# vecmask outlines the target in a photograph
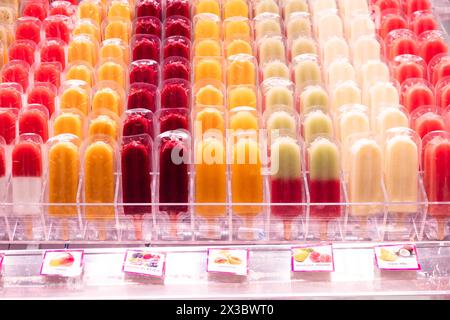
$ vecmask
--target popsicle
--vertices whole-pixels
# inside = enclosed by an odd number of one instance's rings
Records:
[[[103,62],[100,62],[96,69],[96,77],[97,81],[109,81],[117,83],[118,87],[124,88],[127,82],[126,76],[127,78],[125,67],[122,63],[114,60],[109,59]]]
[[[262,68],[262,79],[263,81],[270,78],[279,78],[289,80],[290,78],[289,69],[287,65],[283,62],[279,61],[273,61],[266,63]]]
[[[421,11],[417,11],[413,13],[411,19],[410,17],[409,28],[417,35],[419,35],[426,31],[437,30],[439,27],[438,23],[431,10],[421,10]]]
[[[153,35],[158,37],[161,38],[162,34],[162,26],[161,22],[158,18],[149,16],[141,16],[143,17],[139,17],[134,21],[132,33],[136,35],[139,34],[144,34]]]
[[[34,82],[43,84],[45,83],[52,87],[59,88],[61,80],[60,81],[61,75],[61,65],[57,62],[45,62],[35,65],[32,71],[34,74]]]
[[[409,128],[409,120],[405,110],[400,107],[396,106],[388,106],[386,107],[382,107],[379,111],[376,120],[375,128],[376,133],[384,137],[389,129],[398,128]]]
[[[12,153],[12,199],[14,204],[13,209],[13,213],[17,216],[25,216],[32,217],[40,214],[42,210],[40,205],[43,183],[42,179],[43,175],[42,152],[41,146],[42,142],[39,136],[34,134],[27,134],[20,137],[20,141],[14,147]],[[25,231],[27,238],[33,238],[33,218],[26,220]]]
[[[7,145],[13,145],[15,141],[16,137],[16,133],[18,113],[17,109],[7,108],[0,108],[0,136],[3,137]]]
[[[254,225],[255,218],[262,212],[262,208],[258,204],[263,202],[263,178],[261,172],[261,158],[260,149],[257,142],[253,139],[248,137],[239,137],[233,147],[233,161],[231,165],[231,174],[232,202],[246,205],[232,205],[233,215],[241,218],[245,227],[251,232]],[[246,238],[251,238],[249,233]]]
[[[342,82],[336,85],[334,89],[332,89],[331,94],[331,98],[332,110],[336,111],[342,106],[348,104],[362,104],[362,94],[360,89],[356,83],[352,81],[345,81],[347,82]]]
[[[328,139],[323,137],[319,137],[312,141],[308,149],[309,178],[308,180],[310,195],[310,200],[313,205],[310,208],[310,216],[319,220],[320,225],[320,240],[326,240],[328,231],[328,222],[341,216],[341,210],[339,205],[319,205],[322,203],[339,203],[341,199],[340,170],[339,148],[335,143]]]
[[[133,83],[130,87],[127,97],[127,109],[141,108],[150,110],[154,112],[158,109],[159,101],[159,92],[157,87],[151,84],[145,83]]]
[[[92,101],[92,110],[95,111],[102,109],[106,109],[111,111],[117,115],[121,115],[123,107],[120,93],[117,92],[117,90],[107,86],[107,83],[105,83],[105,87],[100,88],[93,94]]]
[[[244,107],[239,107],[234,109],[230,115],[229,124],[229,130],[240,131],[256,130],[259,128],[257,116],[252,108]]]
[[[183,108],[188,109],[190,108],[191,96],[190,83],[184,80],[180,79],[170,79],[163,82],[161,92],[161,109],[170,108]]]
[[[57,0],[50,3],[50,8],[49,15],[64,15],[70,17],[75,15],[76,11],[76,9],[74,5],[75,3],[73,4],[69,1],[61,1]]]
[[[430,62],[428,66],[428,78],[432,84],[433,85],[435,86],[439,81],[446,77],[450,76],[450,57],[446,54],[440,54],[433,58]]]
[[[195,95],[195,101],[197,105],[209,105],[220,106],[224,104],[224,99],[223,92],[218,87],[211,84],[209,84],[200,88]]]
[[[290,108],[294,108],[294,95],[292,91],[289,87],[284,86],[282,82],[278,85],[276,84],[268,88],[266,92],[264,97],[265,107],[266,110],[270,110],[277,106],[285,106]]]
[[[96,24],[100,26],[102,22],[103,17],[103,13],[102,8],[103,10],[102,2],[99,0],[84,0],[79,3],[77,12],[78,18],[83,19],[91,19],[96,22]]]
[[[177,79],[175,78],[182,79],[189,81],[190,79],[190,61],[185,58],[177,56],[173,56],[165,59],[162,66],[162,80],[173,79]]]
[[[315,42],[312,38],[301,36],[292,41],[292,42],[290,46],[290,51],[291,59],[293,59],[299,55],[306,54],[318,54],[318,51],[317,46]]]
[[[379,28],[378,33],[383,40],[391,31],[399,29],[407,29],[408,27],[406,18],[403,14],[396,10],[387,10],[384,12],[382,12],[380,19],[381,19]]]
[[[187,0],[167,0],[166,3],[165,7],[166,13],[166,17],[177,15],[183,16],[187,18],[190,18],[190,2]]]
[[[1,13],[0,19],[0,23],[5,24],[10,24],[14,23],[14,19],[16,18],[18,12],[13,7],[6,5],[2,5],[0,8],[0,15]]]
[[[127,137],[146,134],[150,136],[153,140],[154,133],[153,124],[153,113],[147,109],[135,109],[126,111],[124,120],[123,121],[123,136]]]
[[[448,133],[442,132],[438,132],[434,133],[430,133],[424,140],[424,160],[423,164],[424,172],[424,181],[425,187],[429,201],[433,203],[429,208],[429,215],[437,220],[437,239],[442,241],[445,237],[446,219],[448,218],[449,208],[447,204],[437,204],[437,202],[448,202],[450,199],[448,191],[450,188],[450,166],[448,162],[450,158],[450,141]]]
[[[136,3],[135,8],[136,16],[139,17],[151,16],[160,19],[162,18],[162,2],[159,0],[138,0]]]
[[[313,109],[305,115],[303,122],[303,135],[305,143],[308,144],[312,143],[318,136],[333,138],[333,124],[332,120],[330,116],[319,109]]]
[[[79,142],[76,136],[67,134],[53,138],[49,141],[48,162],[48,199],[49,203],[56,204],[48,207],[48,215],[52,218],[62,219],[62,240],[69,240],[69,232],[67,223],[67,219],[77,218],[78,214],[77,205],[76,207],[80,172],[80,159],[78,146]]]
[[[225,124],[224,115],[220,108],[214,107],[204,107],[199,110],[195,117],[195,122],[196,138],[201,139],[204,134],[214,134],[214,137],[218,137],[217,134],[220,134],[220,136],[224,136],[225,132]]]
[[[366,63],[371,60],[380,60],[381,54],[381,45],[379,41],[373,36],[361,36],[354,42],[353,49],[353,64],[355,68],[359,68]]]
[[[163,54],[164,58],[170,57],[173,56],[178,56],[182,57],[186,59],[190,59],[190,50],[191,52],[190,44],[190,40],[187,38],[179,36],[174,36],[176,37],[172,37],[166,38],[163,44]],[[157,62],[157,59],[153,59],[156,60]]]
[[[93,140],[87,147],[84,153],[84,201],[91,205],[85,206],[85,217],[87,221],[99,223],[97,226],[100,240],[106,240],[106,222],[114,221],[115,213],[113,204],[114,200],[115,182],[114,172],[115,168],[115,151],[113,147],[109,142],[100,140]],[[92,205],[100,202],[101,206]]]
[[[341,16],[345,19],[349,19],[355,12],[359,12],[368,13],[369,11],[368,1],[366,0],[338,0],[340,12],[341,12]]]
[[[188,138],[184,132],[173,131],[160,135],[160,143],[158,152],[159,166],[159,203],[163,203],[159,207],[159,211],[166,212],[170,221],[170,235],[175,238],[178,234],[178,216],[188,210],[187,204],[189,201],[189,185],[188,164],[184,161],[188,155],[189,151],[187,146]],[[180,160],[176,163],[173,161],[172,154],[176,154]]]
[[[286,20],[292,14],[298,12],[307,13],[309,12],[309,8],[308,3],[306,0],[285,0],[284,3],[283,11],[284,17]]]
[[[318,15],[316,22],[316,37],[319,43],[319,44],[323,44],[327,40],[333,37],[337,37],[341,38],[344,36],[343,31],[343,23],[341,18],[331,10],[322,13]]]
[[[51,116],[55,110],[56,88],[46,83],[38,83],[38,81],[28,93],[28,99],[27,97],[28,104],[40,104],[44,106],[47,110],[48,115]]]
[[[80,80],[86,82],[91,87],[94,83],[94,71],[90,65],[84,62],[75,62],[70,65],[66,68],[65,75],[65,80]]]
[[[131,20],[132,16],[130,5],[128,1],[118,0],[113,0],[109,2],[108,14],[108,18],[121,18],[129,20]]]
[[[446,109],[450,103],[450,83],[449,78],[443,78],[443,79],[439,81],[436,85],[435,91],[436,95],[436,104],[442,108],[442,109]]]
[[[306,87],[300,95],[300,107],[301,113],[307,113],[310,108],[315,107],[319,107],[327,111],[329,107],[329,99],[328,94],[325,89],[318,85],[312,85]]]
[[[387,82],[390,80],[389,69],[385,63],[378,60],[372,60],[364,63],[361,67],[358,73],[358,79],[360,86],[364,91],[368,91],[372,85],[379,81],[382,82]]]
[[[428,64],[436,55],[444,53],[448,53],[448,47],[445,33],[439,30],[430,30],[432,31],[427,31],[423,33],[419,36],[419,54],[425,61]]]
[[[257,40],[265,35],[280,36],[282,35],[281,28],[281,23],[279,15],[268,13],[264,13],[254,18],[255,24],[255,39]]]
[[[401,90],[401,101],[403,106],[410,112],[414,111],[418,107],[426,105],[435,105],[435,97],[433,93],[433,87],[426,80],[422,79],[410,79],[403,82]]]
[[[397,88],[390,82],[376,82],[369,90],[369,106],[372,113],[378,111],[382,106],[393,105],[399,105],[400,101],[399,94]]]
[[[334,0],[316,0],[312,2],[310,2],[310,8],[311,12],[314,16],[315,17],[321,13],[322,11],[326,11],[334,9],[335,11],[337,7],[336,5],[336,1]]]
[[[373,4],[378,7],[380,13],[381,12],[391,12],[387,10],[398,11],[400,11],[402,8],[401,0],[371,0],[371,4]]]
[[[208,38],[220,40],[221,36],[221,25],[219,17],[213,14],[204,13],[196,16],[194,22],[194,36],[195,40],[206,39]]]
[[[253,55],[253,51],[252,47],[249,42],[250,41],[239,39],[235,39],[224,45],[226,46],[225,47],[225,54],[226,58],[228,58],[234,55],[242,54]]]
[[[88,134],[91,138],[96,135],[101,135],[108,136],[112,139],[117,139],[118,135],[118,126],[116,121],[106,114],[98,114],[98,116],[93,116],[89,123]]]
[[[130,66],[129,76],[130,80],[130,85],[138,82],[147,83],[154,85],[159,85],[159,66],[157,62],[153,60],[143,59],[145,60],[140,60],[132,62]]]
[[[24,92],[28,89],[29,83],[29,71],[30,67],[26,62],[18,60],[8,62],[4,65],[1,71],[2,78],[2,82],[7,82],[16,83],[21,86]]]
[[[256,92],[254,88],[250,86],[236,86],[229,89],[228,94],[228,107],[230,110],[237,107],[243,106],[247,106],[256,109],[257,107],[257,99]]]
[[[391,67],[392,73],[396,80],[401,84],[406,80],[410,78],[426,78],[426,65],[422,58],[418,56],[411,55],[407,54],[408,55],[402,55],[395,57],[394,61],[391,62]]]
[[[223,81],[222,64],[220,58],[202,58],[194,60],[194,83],[204,79],[208,79],[220,81]]]
[[[326,80],[328,84],[329,88],[333,88],[339,83],[349,81],[356,81],[356,72],[354,68],[350,62],[346,59],[337,59],[332,62],[328,65],[327,72],[327,78]]]
[[[381,206],[373,203],[381,203],[384,199],[382,186],[383,176],[383,171],[382,152],[380,147],[375,140],[366,138],[359,138],[351,145],[349,155],[349,200],[353,203],[372,203],[369,205],[360,205],[352,204],[350,210],[351,216],[360,216],[367,217],[371,215],[378,214],[382,210]],[[367,231],[365,226],[366,220],[361,220],[363,234]]]
[[[20,110],[22,107],[22,92],[23,92],[19,84],[15,83],[0,83],[0,108],[11,108]]]
[[[19,134],[30,133],[39,135],[44,143],[48,138],[48,111],[45,106],[37,104],[28,105],[26,109],[22,110],[19,119]]]
[[[39,44],[41,39],[41,21],[37,18],[24,16],[26,17],[21,17],[16,21],[15,28],[15,36],[16,40],[28,40],[32,41],[36,44]]]
[[[295,218],[302,214],[302,207],[293,205],[275,205],[290,203],[294,204],[302,202],[303,194],[302,168],[301,165],[301,149],[295,139],[288,137],[279,137],[271,144],[271,173],[270,177],[271,195],[271,204],[276,204],[271,206],[271,214],[279,218],[283,221],[284,233],[284,240],[292,240],[292,223]],[[260,197],[262,201],[262,189]],[[238,186],[234,185],[235,189]]]
[[[148,136],[142,135],[125,138],[121,150],[122,186],[122,195],[124,204],[124,214],[133,216],[135,231],[135,239],[139,241],[142,237],[142,223],[143,215],[151,213],[152,191],[151,185],[152,181],[151,175],[152,169],[152,146]],[[134,206],[129,204],[149,204],[148,206],[136,205]]]
[[[81,112],[77,109],[67,109],[63,111],[58,115],[54,118],[53,125],[53,136],[57,136],[63,134],[72,134],[78,137],[79,139],[83,139],[83,116]]]
[[[296,57],[292,63],[293,67],[293,75],[296,87],[301,88],[309,82],[314,83],[320,83],[322,80],[321,68],[319,64],[317,56],[313,55],[302,55]]]
[[[48,16],[43,22],[43,31],[46,38],[54,38],[62,40],[66,44],[70,41],[71,33],[70,25],[71,21],[69,17],[62,15],[56,15],[54,16]]]
[[[22,8],[22,15],[24,16],[28,16],[35,17],[42,21],[43,20],[47,17],[49,9],[49,5],[47,1],[40,1],[26,0],[28,1],[24,1]]]
[[[167,17],[165,21],[164,22],[164,29],[165,37],[176,36],[183,36],[188,38],[189,40],[191,37],[191,24],[190,20],[184,17],[180,16],[170,16],[172,17]]]
[[[66,65],[66,45],[61,40],[57,39],[46,39],[41,42],[40,47],[40,59],[42,63],[49,62],[53,62],[58,63],[61,65],[60,69],[64,69]]]
[[[418,197],[419,155],[419,148],[414,138],[416,134],[408,129],[396,129],[389,131],[389,137],[386,139],[384,151],[384,178],[387,195],[389,202],[395,204],[387,206],[389,211],[395,213],[401,224],[405,214],[411,214],[417,212],[417,205],[403,205],[400,203],[414,203],[418,202]]]
[[[227,70],[226,74],[227,76],[227,86],[240,85],[256,85],[256,62],[253,56],[242,54],[232,56],[227,59]]]
[[[308,13],[303,13],[297,12],[291,14],[288,18],[286,22],[286,31],[287,39],[291,41],[295,39],[300,36],[312,37],[312,28],[310,18]],[[292,1],[298,1],[296,0],[289,0]]]
[[[422,106],[411,113],[411,127],[416,131],[420,138],[424,138],[428,133],[435,131],[442,131],[446,130],[445,122],[440,110],[434,106]]]
[[[322,49],[322,61],[324,66],[328,66],[332,62],[339,58],[348,59],[350,54],[349,51],[349,47],[346,41],[342,38],[338,38],[334,37],[335,38],[330,38],[323,44]]]
[[[280,14],[280,10],[276,1],[272,0],[258,0],[254,5],[254,16],[265,13],[269,13]]]
[[[425,10],[429,10],[433,7],[432,6],[431,2],[428,0],[412,0],[408,1],[403,1],[403,9],[405,13],[409,16],[413,14],[414,12],[419,11]]]
[[[298,115],[294,112],[286,108],[277,108],[274,110],[269,112],[266,122],[266,127],[269,137],[274,137],[286,132],[295,136],[298,132],[297,129]]]
[[[194,49],[194,55],[198,57],[212,57],[217,56],[215,57],[221,56],[222,52],[221,51],[221,45],[220,41],[213,39],[202,39],[195,44]]]
[[[224,40],[229,40],[237,38],[246,38],[252,36],[250,24],[248,19],[243,17],[234,17],[227,19],[223,22],[224,26]]]
[[[97,56],[98,48],[93,39],[86,35],[79,35],[73,37],[70,42],[68,48],[68,61],[69,63],[77,61],[84,61],[94,67],[97,62],[98,57]]]
[[[249,16],[249,8],[246,1],[244,0],[226,0],[223,5],[223,18],[225,19],[236,16],[240,16],[248,18]]]
[[[36,44],[33,42],[29,40],[17,40],[11,44],[9,48],[9,60],[11,61],[16,60],[20,60],[25,62],[31,65],[33,64],[35,60]]]
[[[81,111],[85,115],[89,112],[90,108],[90,94],[89,89],[84,81],[76,80],[69,80],[64,83],[62,92],[59,98],[59,104],[61,109],[71,108],[75,108]]]
[[[215,226],[219,219],[226,216],[227,186],[227,170],[225,148],[224,142],[214,137],[208,137],[197,142],[196,148],[195,183],[195,201],[197,204],[195,211],[196,215],[204,219],[204,222],[207,226],[207,237],[215,237]],[[200,205],[203,203],[213,203],[217,205]]]
[[[221,8],[219,2],[220,1],[212,0],[201,0],[196,3],[195,8],[195,14],[208,13],[214,14],[218,16],[219,18],[221,15]]]
[[[346,28],[347,39],[350,43],[354,43],[359,37],[364,36],[374,36],[376,28],[375,24],[370,15],[364,14],[360,14],[351,19]]]
[[[418,55],[418,39],[416,35],[412,31],[405,29],[392,30],[387,36],[385,40],[386,48],[386,56],[391,60],[398,56],[407,54],[414,55]]]
[[[124,43],[128,43],[130,38],[131,29],[131,25],[129,21],[124,19],[116,18],[109,18],[103,22],[104,28],[103,34],[103,38],[106,39],[116,38],[121,39]]]
[[[169,109],[163,109],[159,111],[159,118],[158,116],[159,124],[159,132],[162,133],[174,130],[183,129],[187,131],[189,130],[189,110],[185,108],[173,108]]]

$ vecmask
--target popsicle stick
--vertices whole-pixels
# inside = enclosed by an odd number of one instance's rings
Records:
[[[105,221],[101,221],[100,223],[99,234],[99,240],[101,241],[105,241],[106,239],[106,223]]]
[[[142,232],[143,216],[141,215],[134,215],[133,218],[135,234],[135,239],[137,240],[141,240],[142,238]]]
[[[437,223],[437,234],[438,238],[437,239],[441,241],[442,240],[444,240],[445,236],[445,218],[443,217],[438,217],[437,219],[436,217]]]
[[[214,221],[213,219],[207,219],[207,236],[209,239],[213,239],[215,237],[214,226],[215,226]]]
[[[366,240],[368,231],[367,226],[368,218],[366,217],[362,217],[360,221],[361,233],[361,238]]]
[[[67,219],[63,219],[61,222],[61,236],[63,241],[68,241],[69,239],[69,232],[68,221]]]
[[[406,213],[397,213],[396,217],[395,226],[396,229],[399,230],[403,229],[404,225],[405,226],[404,222],[405,216],[406,218]]]
[[[323,240],[327,240],[328,236],[328,220],[325,220],[320,222],[320,240],[325,241]]]
[[[178,212],[174,211],[169,211],[169,219],[170,227],[169,225],[170,235],[171,237],[176,238],[177,236],[178,231],[177,228],[177,222],[178,218],[177,216]]]
[[[248,229],[246,233],[246,240],[253,240],[252,234],[253,224],[253,218],[246,218],[245,221],[245,227]]]
[[[292,239],[292,221],[290,220],[285,220],[283,221],[284,227],[284,239],[287,241],[291,241]]]
[[[33,225],[32,216],[29,216],[28,220],[27,218],[25,224],[25,229],[26,235],[28,240],[33,240]]]

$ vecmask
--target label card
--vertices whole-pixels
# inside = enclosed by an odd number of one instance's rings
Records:
[[[166,259],[166,255],[163,253],[146,251],[144,250],[127,250],[125,256],[122,270],[126,273],[139,275],[143,275],[152,277],[163,278],[165,274]]]
[[[247,276],[248,274],[248,268],[249,250],[245,249],[233,249],[209,248],[207,256],[207,272],[223,273],[236,274],[234,275]]]
[[[412,244],[405,244],[401,245],[392,245],[378,246],[374,247],[375,261],[378,268],[384,270],[421,270],[421,267],[418,258],[416,246]]]
[[[291,248],[291,268],[292,272],[334,272],[334,264],[333,249],[331,244],[323,244],[325,245],[309,246],[299,246]]]
[[[48,276],[75,277],[81,275],[82,271],[84,255],[84,250],[46,250],[42,262],[40,274]]]

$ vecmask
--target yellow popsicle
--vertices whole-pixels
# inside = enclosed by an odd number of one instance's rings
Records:
[[[75,64],[69,67],[65,75],[65,80],[79,80],[84,81],[90,86],[92,86],[94,81],[94,73],[92,69],[89,65],[80,63],[79,64]]]
[[[226,203],[227,188],[226,169],[226,160],[225,149],[223,141],[210,137],[201,141],[197,144],[196,153],[197,160],[202,160],[196,162],[195,168],[196,172],[195,179],[196,184],[195,193],[195,203]],[[209,219],[223,217],[226,213],[226,205],[215,205],[213,206],[197,206],[195,211],[198,216]]]
[[[221,36],[220,25],[220,21],[218,17],[214,15],[208,14],[202,14],[200,18],[196,21],[194,29],[194,35],[196,40],[203,39],[213,39],[220,40]]]
[[[255,109],[257,108],[257,98],[255,90],[250,87],[243,86],[239,86],[229,90],[228,97],[228,104],[230,110],[236,107],[245,106],[251,107]]]
[[[206,57],[221,56],[221,45],[219,41],[212,39],[204,39],[199,41],[199,42],[195,44],[195,56],[200,57]]]
[[[108,18],[121,18],[131,20],[132,16],[130,5],[128,1],[124,1],[116,0],[110,2],[110,6],[108,12]]]
[[[112,146],[105,142],[101,141],[95,141],[87,147],[84,157],[84,175],[85,179],[84,186],[85,203],[114,203],[114,198],[115,183],[114,174],[114,151]],[[85,212],[87,220],[110,220],[114,219],[115,213],[113,205],[109,206],[103,206],[86,206],[86,210]]]
[[[227,40],[233,39],[237,37],[250,37],[251,35],[251,31],[248,19],[246,18],[239,17],[235,17],[230,19],[229,19],[224,22],[225,26],[224,29],[224,39]]]
[[[49,153],[49,168],[48,166],[49,174],[49,203],[69,203],[74,205],[48,206],[48,212],[51,217],[58,218],[70,218],[77,217],[77,196],[79,177],[79,154],[78,147],[71,141],[60,141],[51,146]]]
[[[255,70],[256,68],[252,60],[246,58],[240,58],[240,56],[234,56],[238,58],[228,60],[227,73],[227,82],[228,86],[237,85],[255,85]]]
[[[263,181],[261,171],[261,157],[259,147],[256,141],[250,138],[239,138],[233,148],[233,162],[231,166],[232,194],[232,203],[263,203]],[[252,227],[252,222],[251,218],[260,214],[262,210],[261,206],[256,205],[252,206],[245,206],[233,205],[233,214],[246,218],[250,218],[246,222],[248,227]]]
[[[196,14],[207,13],[214,14],[218,16],[219,18],[221,15],[221,11],[219,2],[215,0],[201,0],[197,2],[195,10],[196,10]]]
[[[97,42],[101,40],[101,35],[99,27],[92,22],[93,21],[86,19],[85,19],[78,21],[78,22],[72,32],[73,35],[79,35],[83,34],[88,35],[92,37],[93,40],[94,38]]]
[[[258,120],[254,113],[250,111],[246,110],[241,110],[232,114],[230,117],[230,129],[235,131],[242,130],[257,130],[258,128]]]
[[[129,60],[129,53],[127,48],[121,40],[117,39],[107,39],[102,42],[99,53],[100,59],[114,59],[118,61],[122,61],[123,63],[128,64]]]
[[[95,92],[92,103],[92,110],[97,111],[101,109],[107,109],[113,112],[119,116],[121,115],[122,109],[120,95],[116,91],[109,87],[105,87]]]
[[[117,83],[120,87],[124,88],[126,84],[126,72],[121,64],[114,61],[106,61],[99,66],[97,70],[97,81],[112,81]]]
[[[91,19],[97,23],[97,25],[101,25],[102,20],[103,18],[102,5],[101,1],[97,0],[84,0],[79,3],[78,8],[78,17],[81,19]]]
[[[294,108],[294,101],[293,92],[287,88],[283,86],[274,86],[267,91],[265,95],[265,105],[266,109],[271,109],[278,106],[283,106],[291,108]]]
[[[196,126],[201,126],[201,135],[210,130],[218,131],[223,135],[225,131],[225,123],[223,115],[217,108],[207,107],[197,113],[195,120],[196,122]]]
[[[289,80],[290,76],[289,75],[289,69],[287,65],[283,62],[279,61],[274,61],[267,63],[263,68],[263,80],[275,77],[284,79]]]
[[[100,115],[94,119],[92,119],[89,125],[89,128],[88,133],[90,137],[92,137],[96,135],[106,135],[110,137],[115,140],[117,137],[117,123],[107,115]]]
[[[253,53],[252,47],[248,41],[240,39],[236,39],[229,42],[226,46],[226,56],[227,58],[234,55],[241,54],[245,54],[252,55]]]
[[[240,16],[248,18],[249,16],[249,9],[247,4],[245,0],[227,0],[224,5],[224,19],[225,19],[236,16]]]
[[[105,28],[104,35],[104,39],[109,39],[116,38],[121,39],[124,43],[128,43],[129,42],[130,34],[130,24],[128,20],[114,18],[114,19],[108,21]]]
[[[195,69],[195,82],[199,81],[203,79],[210,79],[219,81],[223,82],[222,66],[220,60],[211,58],[204,58],[200,59],[196,62]]]
[[[60,97],[60,105],[61,109],[74,108],[79,109],[85,116],[89,112],[90,108],[90,101],[88,92],[84,88],[80,87],[73,86],[68,88],[64,91]]]
[[[207,85],[203,87],[197,92],[197,93],[195,97],[196,101],[196,104],[205,105],[209,105],[220,106],[224,104],[223,94],[221,90],[220,90],[216,87],[212,85]]]
[[[55,118],[53,125],[53,130],[54,136],[67,133],[73,134],[77,136],[78,138],[83,139],[83,121],[80,115],[70,112],[63,112]]]
[[[97,63],[97,50],[96,45],[92,38],[87,35],[80,35],[73,37],[69,44],[68,49],[68,61],[69,63],[77,61],[83,61],[93,66]]]

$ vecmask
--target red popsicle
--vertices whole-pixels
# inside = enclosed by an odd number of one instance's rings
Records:
[[[22,98],[23,92],[21,86],[16,83],[4,83],[0,84],[0,108],[14,108],[20,110],[22,107]]]
[[[433,106],[422,106],[411,113],[411,123],[412,127],[418,134],[422,138],[429,133],[434,131],[438,131],[445,130],[445,121],[437,107]]]
[[[379,30],[379,35],[384,39],[391,31],[399,29],[405,29],[408,27],[406,19],[401,13],[395,10],[387,10],[381,13],[381,18]]]
[[[10,82],[19,84],[22,88],[23,91],[26,91],[28,89],[29,81],[29,76],[30,66],[26,62],[19,60],[14,60],[3,66],[2,71],[2,82]]]
[[[75,13],[75,9],[73,5],[70,1],[53,1],[50,5],[50,10],[49,15],[64,15],[69,17],[74,15]]]
[[[161,38],[162,32],[162,26],[160,21],[158,18],[154,17],[147,16],[143,16],[136,19],[133,26],[133,34],[144,34],[153,35],[159,38]]]
[[[409,16],[413,14],[413,13],[417,11],[428,10],[432,9],[431,2],[428,0],[402,0],[403,2],[403,9],[405,13]]]
[[[148,134],[152,139],[154,134],[153,125],[153,113],[146,109],[132,109],[125,112],[125,118],[123,121],[123,137],[144,134]]]
[[[162,18],[162,8],[161,1],[157,0],[138,0],[136,4],[136,15],[137,17],[141,17],[150,16],[155,17],[161,20]]]
[[[141,60],[146,59],[150,59],[159,62],[160,58],[161,46],[159,38],[153,35],[137,35],[133,37],[131,43],[132,53],[132,57],[133,61]]]
[[[189,0],[167,0],[166,3],[166,17],[177,15],[183,16],[189,19],[190,19],[190,4]]]
[[[9,61],[18,60],[24,61],[30,65],[31,65],[35,62],[36,45],[33,41],[27,40],[17,40],[10,45],[9,50]]]
[[[435,97],[433,88],[431,84],[427,81],[423,79],[412,78],[405,81],[402,86],[400,91],[402,104],[409,112],[411,112],[422,106],[435,105]]]
[[[448,53],[448,46],[446,42],[446,38],[444,33],[439,30],[433,30],[431,31],[427,31],[423,33],[419,36],[419,50],[420,54],[427,64],[437,55],[444,53]]]
[[[159,92],[156,86],[146,83],[133,83],[130,87],[128,94],[127,109],[134,109],[139,108],[151,110],[154,113],[158,108],[159,96]]]
[[[25,2],[24,0],[23,11],[23,16],[28,16],[35,17],[42,21],[47,17],[49,9],[49,3],[48,1],[26,0]]]
[[[33,71],[34,73],[34,81],[36,82],[49,83],[59,89],[61,81],[61,76],[62,68],[60,62],[43,62],[36,65],[36,63]]]
[[[16,37],[16,40],[28,40],[32,41],[36,44],[39,44],[41,37],[41,21],[34,17],[20,17],[16,22],[16,29],[15,33]]]
[[[401,9],[401,5],[399,0],[380,0],[376,1],[372,1],[372,4],[374,4],[378,7],[380,12],[386,12],[386,10],[397,10]]]
[[[164,23],[164,30],[165,38],[167,38],[173,36],[183,36],[189,39],[191,39],[191,23],[189,19],[185,17],[179,16],[171,16],[166,19]]]
[[[441,80],[446,77],[450,76],[450,57],[446,54],[441,54],[436,56],[430,61],[430,62],[428,66],[428,75],[429,79],[433,85],[435,85]]]
[[[395,79],[401,84],[406,80],[413,78],[427,78],[427,71],[426,73],[427,68],[425,63],[421,57],[413,55],[406,54],[402,55],[396,57],[391,63],[391,71]]]
[[[58,39],[46,39],[41,43],[40,48],[40,58],[41,62],[59,62],[64,70],[66,63],[66,58],[65,45],[63,41]]]
[[[415,11],[410,19],[410,23],[409,24],[410,28],[415,34],[419,35],[426,31],[436,30],[440,27],[439,26],[432,12],[428,10],[424,10],[426,11]]]
[[[387,36],[385,40],[386,55],[389,60],[393,60],[397,56],[406,54],[418,55],[418,39],[415,34],[411,31],[406,29],[398,29],[390,32]]]
[[[436,85],[436,90],[435,88],[436,96],[436,104],[442,108],[440,109],[446,109],[450,104],[450,77],[446,77],[439,81]]]
[[[36,134],[40,136],[44,142],[48,140],[48,111],[45,106],[37,104],[33,104],[28,106],[27,108],[23,109],[19,117],[19,134],[30,133]]]
[[[170,108],[181,108],[190,109],[190,101],[191,97],[190,88],[190,83],[185,80],[179,79],[170,79],[163,82],[161,92],[161,109]]]
[[[35,83],[35,85],[29,90],[28,95],[28,104],[39,104],[43,105],[47,108],[49,116],[51,117],[55,110],[55,104],[57,89],[50,84],[46,83]]]
[[[158,114],[159,126],[159,133],[163,133],[169,131],[176,130],[180,129],[189,130],[189,111],[186,109],[182,109],[179,108],[175,109],[170,109],[160,110]]]
[[[70,18],[66,16],[62,15],[53,15],[55,16],[50,16],[45,19],[43,23],[43,28],[46,38],[53,38],[62,40],[66,44],[69,42],[71,33]]]
[[[0,108],[0,134],[4,139],[7,145],[13,144],[15,140],[16,136],[17,121],[18,115],[18,109],[8,109]]]
[[[190,76],[190,65],[189,60],[182,57],[170,57],[164,60],[162,70],[163,80],[172,79],[176,79],[176,78],[185,80],[189,82]]]
[[[135,61],[131,63],[129,75],[130,79],[130,85],[138,82],[147,83],[155,85],[159,85],[159,66],[157,62],[153,60],[143,59],[145,60],[141,60]]]
[[[188,38],[180,36],[171,36],[173,37],[166,38],[163,45],[164,58],[166,58],[174,56],[179,56],[189,60],[190,56],[190,41]]]

